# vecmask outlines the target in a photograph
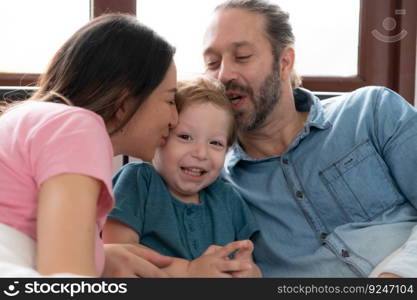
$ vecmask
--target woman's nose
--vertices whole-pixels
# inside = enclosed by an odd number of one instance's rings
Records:
[[[173,109],[171,113],[171,119],[169,124],[169,128],[171,129],[176,127],[178,123],[178,112],[176,108],[177,107],[173,107]]]

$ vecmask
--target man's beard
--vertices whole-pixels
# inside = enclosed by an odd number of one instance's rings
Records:
[[[279,63],[275,62],[273,66],[272,72],[266,77],[259,91],[259,95],[255,95],[252,88],[248,86],[243,86],[233,81],[226,85],[226,89],[236,90],[245,92],[253,104],[254,110],[248,113],[247,119],[242,119],[244,112],[236,112],[236,116],[238,124],[239,130],[243,132],[249,132],[258,129],[262,126],[269,115],[274,109],[278,102],[281,95],[281,85],[279,73]]]

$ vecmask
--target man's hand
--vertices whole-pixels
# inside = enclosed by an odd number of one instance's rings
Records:
[[[105,266],[102,277],[168,277],[167,273],[161,270],[160,268],[169,266],[172,262],[172,258],[170,257],[164,256],[146,247],[140,245],[128,244],[105,244],[104,246],[106,259]]]

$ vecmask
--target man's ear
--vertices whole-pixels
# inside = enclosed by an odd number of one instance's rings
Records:
[[[280,76],[281,80],[291,82],[291,75],[294,67],[295,57],[295,51],[293,47],[289,46],[286,46],[282,51],[280,58]]]

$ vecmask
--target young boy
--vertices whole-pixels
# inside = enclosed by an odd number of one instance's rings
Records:
[[[113,179],[116,206],[110,214],[103,233],[105,243],[139,243],[166,255],[175,257],[174,262],[164,270],[172,277],[260,277],[261,273],[252,260],[253,245],[250,239],[258,230],[249,208],[229,184],[218,178],[228,149],[235,142],[236,128],[233,110],[221,84],[204,78],[199,78],[192,81],[179,82],[176,102],[179,113],[178,126],[171,130],[169,137],[162,142],[153,160],[153,166],[145,163],[131,163],[123,167]]]

